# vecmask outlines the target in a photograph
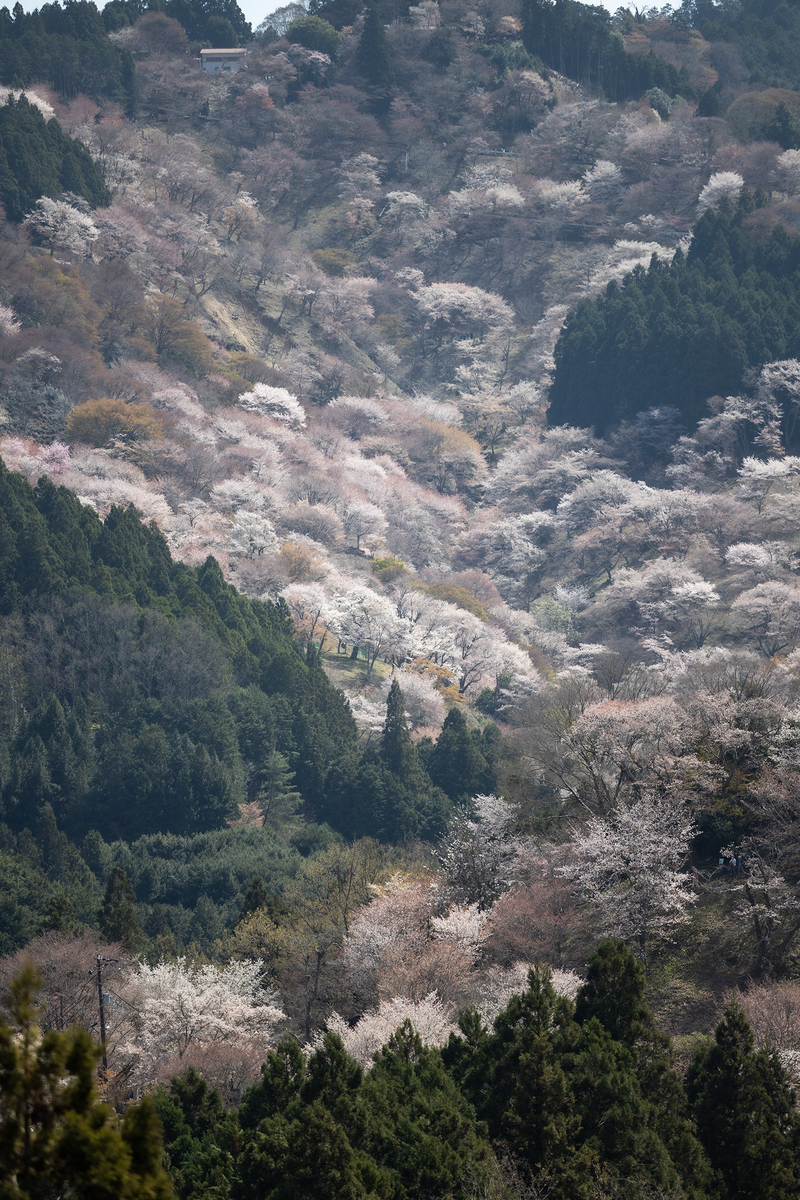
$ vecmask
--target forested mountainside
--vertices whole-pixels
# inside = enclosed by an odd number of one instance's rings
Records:
[[[101,1144],[118,1165],[114,1195],[329,1196],[779,1197],[800,1194],[795,1098],[800,1046],[800,588],[797,584],[800,495],[800,100],[795,9],[750,1],[614,14],[568,0],[289,3],[252,29],[234,1],[70,1],[0,18],[0,544],[0,971],[7,997],[0,1072],[15,1070],[38,990],[54,1113],[35,1164],[20,1133],[7,1134],[18,1194],[63,1187],[69,1120],[101,1132],[81,1143],[85,1174]],[[89,1084],[103,1014],[102,1095],[122,1111],[136,1088],[153,1095],[114,1127]],[[203,73],[199,51],[222,46],[247,51],[235,73]]]

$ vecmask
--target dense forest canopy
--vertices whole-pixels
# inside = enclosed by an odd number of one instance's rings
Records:
[[[683,95],[693,98],[694,90],[687,73],[678,71],[674,65],[653,54],[627,54],[620,32],[612,28],[612,16],[602,7],[576,3],[561,3],[556,0],[526,0],[522,5],[522,34],[525,48],[548,66],[604,94],[609,100],[621,101],[642,96],[649,89],[658,88],[670,96]]]
[[[92,206],[110,204],[111,196],[96,165],[83,144],[66,135],[53,117],[47,123],[39,111],[22,95],[16,102],[12,95],[0,111],[0,199],[9,220],[20,221],[28,214],[41,196],[53,198],[67,191],[84,199]]]
[[[655,257],[646,272],[641,266],[621,283],[610,282],[603,298],[596,302],[584,301],[568,318],[555,351],[556,364],[547,419],[553,423],[594,426],[599,435],[648,408],[666,405],[678,410],[685,427],[692,430],[707,413],[706,398],[739,391],[747,371],[771,361],[796,357],[800,351],[800,240],[776,226],[768,240],[749,232],[747,218],[753,210],[752,197],[744,196],[735,210],[731,204],[718,212],[707,212],[696,226],[688,256],[679,251],[668,265]]]

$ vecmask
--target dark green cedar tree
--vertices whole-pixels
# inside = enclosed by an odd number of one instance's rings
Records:
[[[744,221],[753,209],[753,198],[744,191],[736,207],[723,201],[716,212],[708,210],[697,223],[688,256],[678,251],[668,265],[654,255],[648,270],[638,267],[619,284],[613,280],[599,299],[581,301],[568,316],[555,350],[556,368],[551,390],[550,423],[594,427],[600,436],[653,407],[675,408],[690,432],[709,412],[705,400],[712,395],[735,395],[743,386],[746,370],[772,360],[800,355],[800,240],[778,225],[765,242],[752,235]],[[790,413],[786,412],[782,430],[785,446],[791,450],[796,439]]]
[[[698,1051],[690,1067],[686,1085],[691,1110],[701,1140],[726,1200],[786,1200],[800,1196],[800,1121],[793,1092],[776,1051],[755,1049],[753,1034],[740,1007],[734,1001],[727,1009],[715,1033],[714,1043]]]
[[[467,726],[466,720],[460,707],[456,706],[450,710],[428,759],[427,767],[433,784],[441,788],[453,803],[462,806],[469,804],[475,795],[492,793],[495,783],[495,777],[480,749],[477,740]]]
[[[370,88],[380,95],[388,96],[394,87],[395,79],[391,53],[382,18],[375,0],[368,0],[364,13],[364,21],[356,56],[358,68],[366,80]]]
[[[124,871],[119,864],[115,864],[109,877],[102,903],[98,913],[98,925],[101,933],[110,942],[120,942],[128,951],[136,950],[141,941],[141,931],[138,925],[134,908],[136,895]]]

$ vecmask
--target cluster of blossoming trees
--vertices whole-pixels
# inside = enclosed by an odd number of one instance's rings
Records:
[[[75,196],[42,197],[19,229],[4,223],[0,327],[0,455],[14,472],[66,486],[103,516],[130,505],[164,534],[174,559],[196,567],[211,554],[241,593],[285,604],[309,660],[356,664],[350,705],[366,747],[359,771],[331,792],[346,830],[358,803],[375,823],[387,780],[373,746],[384,727],[391,676],[432,781],[459,712],[474,730],[487,714],[504,725],[503,799],[468,793],[433,854],[326,843],[317,827],[300,866],[292,772],[324,773],[318,722],[238,696],[242,757],[230,777],[248,792],[240,817],[285,833],[295,873],[249,910],[207,924],[191,955],[180,955],[148,905],[149,961],[122,968],[106,1015],[111,1059],[146,1084],[193,1065],[235,1102],[287,1023],[309,1043],[325,1025],[364,1067],[407,1017],[427,1044],[443,1046],[467,1004],[490,1023],[509,1005],[536,957],[551,964],[561,999],[570,999],[597,936],[622,937],[649,965],[716,912],[736,975],[703,981],[686,1001],[687,1027],[706,1026],[719,993],[748,970],[779,971],[798,935],[800,590],[797,586],[800,366],[793,357],[759,365],[731,395],[710,398],[693,428],[668,404],[632,412],[620,428],[610,414],[585,414],[607,431],[546,425],[547,387],[568,306],[616,288],[623,276],[690,250],[692,222],[730,213],[760,186],[764,204],[746,215],[755,238],[781,217],[794,223],[800,153],[768,141],[743,145],[720,119],[589,100],[557,78],[545,79],[491,16],[454,16],[426,0],[410,25],[390,31],[397,67],[417,64],[381,122],[371,115],[354,62],[356,34],[343,34],[337,76],[330,56],[283,39],[255,48],[232,88],[199,76],[140,22],[123,39],[141,54],[141,103],[163,123],[131,122],[83,97],[55,111],[100,164],[115,202],[90,214]],[[119,613],[126,635],[103,643],[121,660],[127,652],[148,704],[134,745],[167,746],[152,733],[156,700],[160,625]],[[742,995],[757,1036],[795,1066],[800,1047],[795,986],[765,984]],[[64,941],[37,947],[59,968],[48,984],[48,1019],[57,1026],[66,996],[91,1030],[95,998],[79,980]],[[53,731],[41,718],[18,789],[58,798]],[[136,756],[126,735],[100,749],[102,770],[126,785]],[[4,723],[21,674],[16,643],[1,659]],[[285,785],[286,825],[273,821],[263,785],[269,770]],[[174,780],[158,792],[154,821],[177,821]],[[44,863],[60,832],[40,821],[31,851]],[[251,732],[278,727],[292,761]],[[210,898],[202,891],[184,927],[199,930]],[[201,751],[181,733],[186,778]],[[415,69],[439,45],[442,70]],[[38,688],[59,666],[37,660]],[[108,857],[135,859],[119,842]]]

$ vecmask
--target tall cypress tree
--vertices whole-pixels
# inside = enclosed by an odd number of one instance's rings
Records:
[[[110,941],[120,942],[129,950],[135,950],[141,941],[141,932],[134,913],[135,893],[124,871],[119,864],[115,864],[109,878],[101,907],[98,913],[98,922],[101,933]]]
[[[392,773],[400,777],[408,787],[422,789],[428,787],[430,782],[421,764],[415,747],[410,736],[406,719],[403,695],[396,678],[392,683],[387,701],[387,712],[381,742],[381,756],[385,764]]]
[[[493,786],[494,776],[467,725],[462,710],[456,707],[451,710],[445,721],[438,739],[431,753],[428,768],[432,782],[441,788],[450,799],[460,805],[468,804],[475,795],[490,792]]]
[[[698,1051],[687,1075],[687,1090],[691,1109],[701,1140],[728,1200],[779,1200],[800,1195],[800,1117],[795,1106],[795,1097],[776,1052],[755,1051],[753,1034],[740,1007],[734,1001],[727,1009],[715,1033],[715,1043]]]
[[[379,834],[385,840],[396,841],[411,837],[419,837],[430,840],[440,836],[452,811],[448,799],[439,788],[434,788],[411,739],[406,720],[402,691],[395,679],[391,686],[387,702],[387,714],[381,741],[380,754],[383,766],[384,825]]]
[[[394,86],[395,79],[390,50],[384,27],[377,5],[372,1],[365,8],[364,23],[357,51],[357,65],[370,86],[382,95],[388,95]]]

